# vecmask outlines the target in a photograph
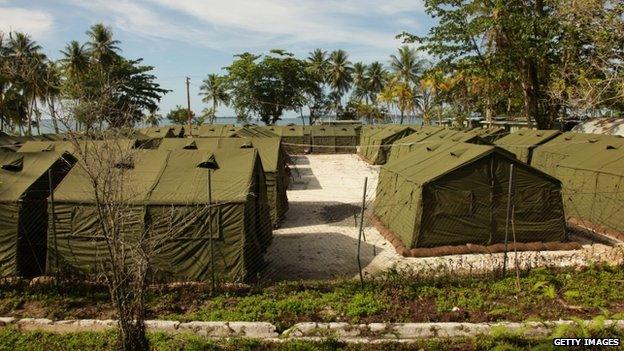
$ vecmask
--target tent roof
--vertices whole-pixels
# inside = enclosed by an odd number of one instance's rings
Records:
[[[200,125],[198,129],[198,136],[194,132],[193,136],[206,137],[227,137],[235,133],[239,128],[232,124],[212,124],[210,125]]]
[[[494,146],[486,145],[479,145],[464,143],[444,142],[429,144],[423,144],[401,159],[387,164],[383,167],[392,172],[400,174],[413,183],[421,185],[431,182],[447,174],[464,165],[493,153],[497,153],[515,162],[515,160],[509,153]],[[536,170],[538,172],[549,178],[553,178]]]
[[[378,141],[382,141],[388,138],[393,136],[398,133],[402,132],[406,130],[415,130],[413,131],[417,130],[411,127],[399,125],[394,125],[392,126],[386,127],[379,131],[370,135],[369,143],[370,142],[374,141],[372,140]]]
[[[140,129],[138,132],[150,138],[161,138],[172,137],[174,136],[174,132],[172,127],[170,126],[157,126],[155,127],[151,127]]]
[[[129,160],[120,160],[119,167],[110,171],[117,173],[123,172],[124,186],[123,188],[124,196],[123,200],[129,203],[144,203],[160,176],[165,166],[169,154],[167,151],[153,150],[138,150],[128,155],[133,159]],[[79,161],[72,169],[56,189],[54,193],[55,201],[62,202],[89,203],[93,203],[93,194],[91,182],[84,168]],[[102,177],[107,177],[108,170],[103,170]],[[129,162],[132,168],[128,169],[125,166]],[[112,153],[108,156],[113,158],[117,155]]]
[[[624,142],[619,138],[605,135],[600,137],[597,142],[585,144],[581,147],[575,148],[574,152],[559,163],[557,167],[588,171],[598,173],[606,173],[620,176],[624,176]]]
[[[0,201],[6,202],[18,200],[28,189],[33,183],[48,171],[57,161],[63,157],[63,152],[18,153],[0,152]],[[21,163],[23,169],[13,171],[4,169],[3,167],[12,163],[16,164]]]
[[[233,136],[242,137],[280,137],[277,133],[261,128],[257,126],[244,126],[236,131]]]
[[[149,199],[149,204],[204,204],[208,202],[208,170],[197,166],[212,155],[220,168],[212,172],[212,202],[245,202],[254,176],[255,165],[258,160],[258,154],[256,149],[238,149],[234,150],[217,149],[212,151],[206,150],[171,150],[161,176],[154,188]]]
[[[25,152],[60,151],[64,151],[72,153],[75,156],[80,156],[80,151],[77,152],[75,143],[71,141],[28,141],[17,151],[21,153]],[[119,148],[125,150],[132,149],[136,143],[136,139],[118,139],[117,141],[105,140],[99,140],[77,141],[81,151],[82,150],[86,150],[87,147],[93,147],[98,149],[111,148]]]
[[[535,130],[523,129],[516,132],[510,134],[495,141],[495,144],[501,146],[531,147],[533,147],[542,144],[554,138],[561,133],[557,130]]]
[[[160,145],[158,150],[178,150],[190,147],[193,143],[197,150],[224,150],[224,152],[230,151],[234,152],[248,146],[258,149],[264,170],[268,172],[274,172],[278,170],[279,164],[279,154],[281,145],[279,138],[269,138],[259,137],[257,138],[208,138],[164,139]]]

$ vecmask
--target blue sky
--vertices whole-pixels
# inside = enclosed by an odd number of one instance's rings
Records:
[[[424,14],[422,0],[189,0],[34,0],[24,1],[0,0],[0,31],[17,30],[27,32],[44,47],[45,52],[53,59],[59,58],[59,51],[71,40],[86,41],[85,32],[91,24],[101,22],[111,27],[116,38],[122,42],[123,55],[129,58],[143,57],[146,64],[153,65],[161,86],[173,91],[164,97],[160,107],[163,114],[177,104],[185,104],[184,76],[191,76],[191,98],[193,110],[199,111],[204,107],[197,94],[202,80],[208,73],[222,73],[221,68],[229,64],[233,55],[245,51],[261,53],[273,48],[287,49],[302,58],[315,48],[330,50],[341,48],[349,51],[351,61],[362,61],[366,63],[377,60],[387,63],[390,55],[402,44],[393,37],[403,31],[424,34],[434,21]],[[231,111],[222,108],[217,115],[230,115]]]

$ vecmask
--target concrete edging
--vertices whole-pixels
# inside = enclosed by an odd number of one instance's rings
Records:
[[[211,338],[246,338],[270,340],[319,340],[331,338],[349,342],[362,342],[405,341],[435,338],[453,338],[462,337],[467,338],[503,332],[529,337],[548,337],[560,325],[573,325],[577,322],[567,320],[539,322],[461,323],[378,323],[362,324],[305,322],[296,324],[279,335],[274,324],[266,322],[206,322],[200,321],[182,322],[167,320],[148,320],[146,326],[148,331],[172,334],[193,334]],[[95,320],[91,319],[54,321],[43,318],[26,318],[0,317],[0,327],[15,326],[18,330],[31,331],[43,331],[59,333],[114,330],[117,326],[115,320]],[[602,325],[624,331],[624,320],[605,320]],[[588,320],[581,323],[590,325],[596,322]]]

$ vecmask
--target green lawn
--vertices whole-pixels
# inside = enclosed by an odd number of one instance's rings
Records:
[[[280,331],[299,321],[312,321],[325,322],[342,321],[354,323],[379,322],[403,322],[452,321],[463,322],[549,320],[577,318],[588,319],[598,315],[616,318],[624,317],[624,268],[599,266],[580,270],[558,270],[536,269],[522,274],[518,290],[513,275],[503,278],[491,276],[449,276],[435,279],[391,272],[366,282],[363,289],[357,281],[342,281],[320,282],[310,281],[282,283],[264,287],[229,289],[211,296],[205,287],[185,287],[152,289],[147,296],[148,319],[198,320],[263,321],[274,323]],[[114,310],[110,305],[104,287],[69,285],[65,286],[13,284],[0,286],[0,316],[33,317],[45,317],[53,319],[90,318],[114,318]]]

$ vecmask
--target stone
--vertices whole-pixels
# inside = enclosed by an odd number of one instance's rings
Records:
[[[229,322],[229,326],[234,332],[238,336],[250,338],[274,338],[278,336],[278,334],[276,331],[276,327],[270,323],[264,322]]]

